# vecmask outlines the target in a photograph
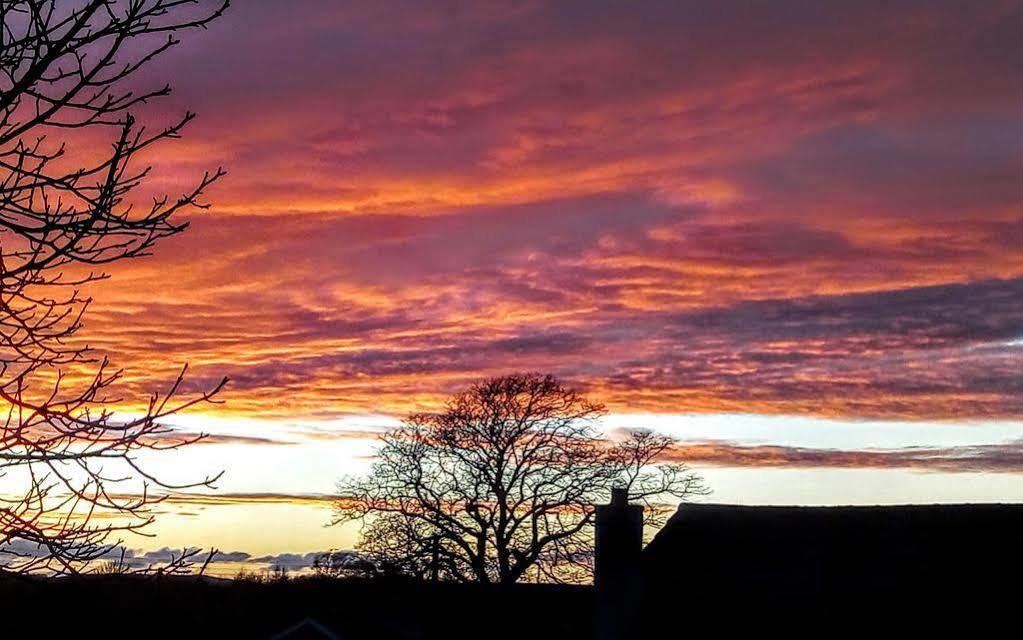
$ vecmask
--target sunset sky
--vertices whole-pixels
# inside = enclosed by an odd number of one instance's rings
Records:
[[[309,552],[352,545],[354,530],[329,528],[329,493],[340,475],[366,468],[374,436],[411,410],[429,410],[474,378],[522,370],[555,373],[608,406],[607,428],[650,427],[684,439],[677,453],[705,473],[715,501],[751,503],[864,503],[1023,500],[1023,1],[855,2],[347,2],[242,0],[206,32],[192,33],[136,80],[143,85],[173,84],[174,94],[139,114],[155,126],[188,109],[200,114],[184,138],[158,148],[149,189],[177,194],[218,164],[230,174],[210,191],[211,210],[191,215],[191,230],[158,246],[153,257],[119,265],[97,286],[82,337],[126,369],[129,412],[189,362],[191,391],[230,376],[223,404],[194,410],[175,422],[182,430],[213,433],[207,443],[152,460],[176,479],[226,469],[215,497],[178,498],[164,505],[154,538],[125,541],[134,548],[211,544],[249,558]]]

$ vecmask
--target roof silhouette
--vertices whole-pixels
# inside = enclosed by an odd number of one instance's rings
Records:
[[[270,640],[343,640],[343,637],[332,631],[322,624],[314,619],[307,617],[281,632],[273,636]]]
[[[893,609],[945,602],[990,604],[1008,599],[1015,590],[1007,585],[1023,573],[1023,505],[992,504],[814,507],[742,506],[712,504],[684,504],[644,550],[643,560],[648,606],[661,607],[684,600],[703,602],[714,608],[738,602],[773,611],[850,611],[865,605]]]

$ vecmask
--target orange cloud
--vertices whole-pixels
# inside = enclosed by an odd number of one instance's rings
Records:
[[[672,2],[571,11],[533,3],[510,10],[492,2],[455,10],[442,24],[427,10],[299,4],[248,4],[153,68],[153,76],[176,78],[179,91],[161,110],[189,107],[202,115],[183,141],[155,150],[152,190],[176,193],[204,168],[223,163],[232,173],[212,194],[214,213],[196,215],[189,233],[157,246],[155,257],[118,266],[111,280],[97,285],[83,338],[127,367],[123,394],[137,403],[189,361],[194,391],[226,374],[234,380],[214,413],[238,416],[329,418],[352,413],[399,413],[435,406],[471,378],[515,370],[550,370],[568,378],[617,411],[738,411],[852,417],[965,419],[1023,417],[1018,337],[1023,335],[1023,201],[1018,80],[1020,2],[993,3],[964,15],[946,2],[879,8],[856,5],[762,10]]]

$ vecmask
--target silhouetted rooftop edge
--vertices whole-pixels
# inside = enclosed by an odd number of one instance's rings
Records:
[[[751,505],[716,503],[683,503],[677,508],[676,513],[748,512],[781,513],[786,511],[796,513],[838,513],[842,512],[859,513],[871,511],[896,513],[909,511],[918,512],[937,512],[944,511],[955,512],[978,511],[1023,511],[1023,503],[941,503],[921,504],[917,503],[864,505]]]

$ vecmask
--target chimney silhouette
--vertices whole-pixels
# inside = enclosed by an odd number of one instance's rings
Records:
[[[643,543],[643,506],[629,504],[627,490],[623,488],[613,488],[610,505],[597,505],[595,524],[595,552],[594,583],[595,587],[594,638],[601,640],[622,640],[635,637],[634,627],[638,620],[642,586],[641,558]]]

